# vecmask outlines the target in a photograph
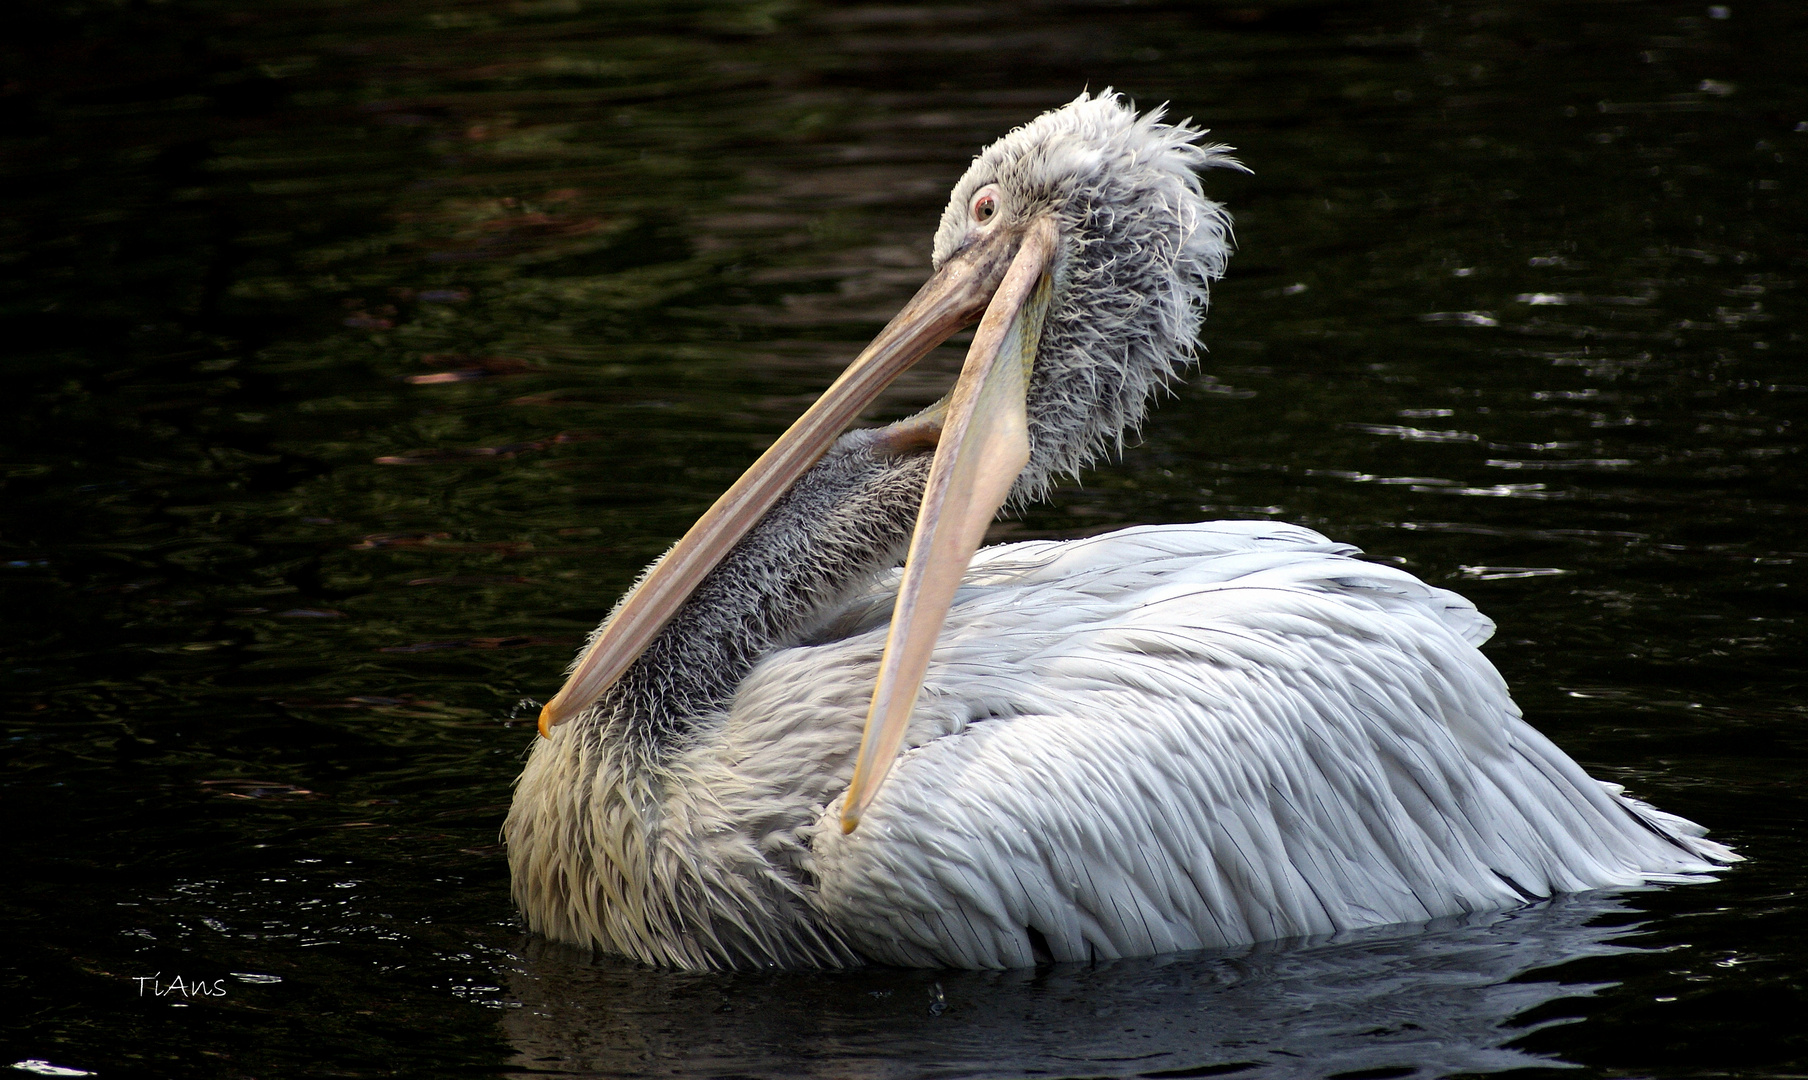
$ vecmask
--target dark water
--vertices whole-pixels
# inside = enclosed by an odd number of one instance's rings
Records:
[[[1798,1076],[1807,1071],[1806,521],[1808,13],[1796,3],[1337,3],[868,6],[767,2],[195,0],[27,3],[0,36],[0,696],[5,712],[5,1057],[116,1076],[657,1075],[738,1076],[1408,1076],[1584,1066],[1552,1075]],[[589,961],[518,933],[496,833],[530,729],[516,703],[550,695],[574,647],[619,591],[790,420],[920,282],[943,193],[979,146],[1090,84],[1202,119],[1256,170],[1209,180],[1237,214],[1240,251],[1215,297],[1203,374],[1159,409],[1138,448],[997,535],[1066,537],[1133,523],[1249,516],[1300,521],[1473,596],[1502,626],[1489,650],[1534,721],[1599,775],[1708,825],[1752,858],[1714,885],[1573,898],[1499,916],[1077,970],[684,976]],[[958,350],[945,348],[880,410],[894,416],[941,393]]]

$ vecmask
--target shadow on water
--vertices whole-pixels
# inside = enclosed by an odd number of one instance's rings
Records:
[[[1567,897],[1515,912],[1465,917],[1210,953],[994,973],[869,971],[829,975],[678,975],[586,959],[572,950],[541,944],[520,955],[507,983],[509,996],[520,1003],[502,1022],[523,1073],[612,1077],[764,1075],[781,1059],[789,1076],[832,1078],[1059,1076],[1144,1077],[1394,1077],[1561,1067],[1564,1062],[1514,1047],[1530,1028],[1559,1021],[1562,999],[1592,994],[1599,987],[1566,972],[1565,964],[1636,951],[1634,917],[1621,897]],[[707,1015],[704,1025],[679,1019]],[[1525,1020],[1536,1009],[1546,1021]]]

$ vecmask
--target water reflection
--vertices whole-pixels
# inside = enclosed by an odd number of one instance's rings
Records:
[[[865,971],[836,975],[676,975],[610,962],[590,962],[572,950],[535,942],[516,958],[506,991],[519,1004],[502,1021],[524,1075],[723,1076],[756,1074],[783,1060],[786,1075],[824,1078],[1055,1075],[1146,1077],[1284,1077],[1450,1075],[1562,1064],[1511,1045],[1540,1024],[1526,1014],[1563,998],[1591,994],[1604,987],[1565,976],[1563,964],[1637,951],[1625,940],[1637,930],[1623,897],[1572,896],[1526,909],[1201,954],[996,973]]]

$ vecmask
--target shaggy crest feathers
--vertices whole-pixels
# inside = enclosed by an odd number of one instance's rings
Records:
[[[1194,360],[1197,334],[1209,299],[1209,283],[1222,276],[1230,253],[1231,215],[1203,194],[1197,170],[1216,166],[1248,171],[1220,144],[1199,144],[1206,132],[1186,122],[1163,124],[1163,106],[1140,115],[1109,87],[1096,97],[1085,94],[1015,130],[982,152],[954,188],[936,236],[933,262],[939,269],[966,237],[969,204],[980,187],[997,184],[1008,223],[1050,210],[1057,212],[1061,233],[1054,269],[1057,302],[1046,321],[1028,396],[1031,460],[1012,490],[1016,506],[1043,496],[1055,475],[1075,475],[1106,449],[1121,450],[1124,435],[1139,428],[1153,394],[1176,380]]]

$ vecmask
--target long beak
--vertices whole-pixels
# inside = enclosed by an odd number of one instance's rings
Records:
[[[810,409],[707,511],[631,592],[574,665],[561,691],[542,708],[538,723],[541,735],[590,706],[622,675],[726,554],[857,417],[888,384],[947,337],[978,319],[1011,265],[1021,236],[1002,232],[993,241],[977,244],[946,262]]]
[[[939,632],[970,560],[1030,457],[1025,394],[1050,296],[1048,273],[1056,242],[1053,220],[1041,217],[1030,225],[1015,257],[977,329],[959,380],[948,400],[938,444],[909,551],[855,769],[840,812],[843,833],[853,831],[898,755]]]

